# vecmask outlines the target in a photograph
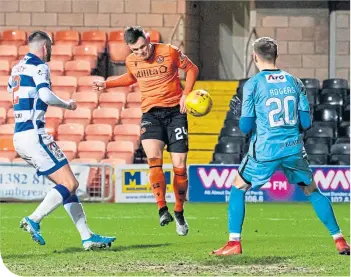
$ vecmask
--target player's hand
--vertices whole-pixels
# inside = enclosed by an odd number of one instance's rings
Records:
[[[187,112],[186,105],[185,106],[186,95],[182,95],[181,99],[180,100],[180,112],[183,114]]]
[[[106,82],[104,81],[94,81],[92,86],[95,92],[96,91],[101,91],[106,89]]]
[[[67,109],[72,110],[76,110],[77,108],[77,104],[75,100],[71,99],[69,101],[68,99],[69,104],[67,108]]]
[[[235,116],[240,116],[241,114],[241,109],[242,103],[240,99],[236,96],[234,96],[230,101],[230,109]]]

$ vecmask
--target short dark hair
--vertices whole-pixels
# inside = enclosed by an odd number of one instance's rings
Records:
[[[124,39],[127,44],[133,44],[141,37],[143,37],[145,40],[146,36],[145,33],[142,27],[138,26],[133,26],[125,28],[124,33]]]
[[[29,35],[28,39],[28,43],[34,42],[42,40],[44,40],[47,42],[45,43],[50,43],[50,45],[52,44],[52,40],[48,33],[47,33],[43,31],[35,31]]]
[[[277,42],[273,39],[269,37],[262,37],[258,39],[253,43],[254,52],[267,62],[271,62],[275,63],[275,62],[277,58]]]

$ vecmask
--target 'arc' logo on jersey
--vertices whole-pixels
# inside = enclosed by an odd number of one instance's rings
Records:
[[[283,74],[268,74],[270,75],[265,75],[266,79],[267,82],[270,83],[282,83],[287,81],[285,75]]]

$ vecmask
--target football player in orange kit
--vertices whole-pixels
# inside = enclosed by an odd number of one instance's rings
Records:
[[[188,233],[188,224],[184,217],[184,207],[188,186],[186,162],[188,149],[188,126],[185,102],[186,95],[191,92],[198,75],[198,67],[174,45],[159,43],[151,43],[148,35],[140,26],[126,28],[124,34],[125,41],[130,48],[132,52],[126,59],[127,73],[105,82],[95,81],[92,87],[96,90],[121,86],[128,86],[138,82],[141,93],[141,108],[143,113],[141,121],[141,141],[147,157],[150,170],[149,181],[159,209],[160,225],[163,226],[174,220],[169,212],[165,198],[166,190],[165,176],[162,169],[163,159],[163,150],[165,145],[170,153],[174,171],[173,186],[176,200],[174,211],[176,222],[176,230],[178,234],[183,236]],[[182,89],[177,69],[183,69],[186,73],[185,89]]]

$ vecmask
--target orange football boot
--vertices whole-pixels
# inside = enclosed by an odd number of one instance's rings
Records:
[[[350,255],[350,247],[346,241],[343,237],[336,239],[335,242],[337,250],[340,253],[338,254],[345,255]]]
[[[219,249],[211,252],[213,253],[211,254],[218,256],[223,256],[238,255],[242,254],[242,250],[241,241],[228,241],[226,245]]]

